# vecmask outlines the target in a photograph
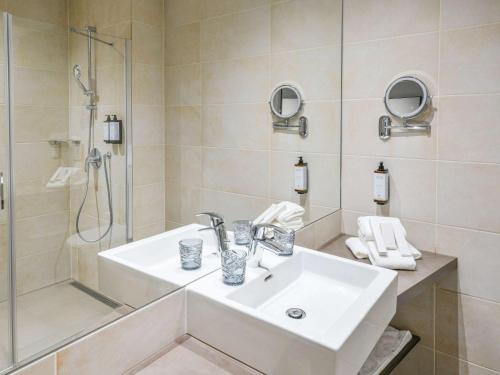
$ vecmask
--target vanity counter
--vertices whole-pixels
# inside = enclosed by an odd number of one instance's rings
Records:
[[[398,271],[398,304],[401,304],[411,299],[433,284],[443,279],[452,272],[457,269],[457,258],[424,251],[422,259],[417,261],[417,270],[413,271],[406,271],[402,270]],[[317,250],[330,254],[341,257],[366,263],[370,263],[368,259],[364,259],[360,260],[355,258],[345,244],[345,240],[351,236],[341,235],[336,238]]]

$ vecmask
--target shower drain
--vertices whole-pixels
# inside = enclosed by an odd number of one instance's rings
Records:
[[[303,310],[299,308],[289,308],[286,312],[287,316],[294,319],[302,319],[306,317],[306,312]]]

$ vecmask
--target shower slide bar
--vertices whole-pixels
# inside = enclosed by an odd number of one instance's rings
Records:
[[[74,27],[70,27],[70,31],[74,33],[79,34],[84,36],[89,37],[92,39],[105,44],[109,46],[113,46],[113,43],[111,42],[106,41],[89,34],[89,32],[93,32],[97,31],[94,29],[96,28],[88,27],[86,31],[81,31]]]

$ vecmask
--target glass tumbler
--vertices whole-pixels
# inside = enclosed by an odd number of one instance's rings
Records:
[[[233,226],[235,241],[236,244],[241,245],[248,245],[251,241],[251,234],[250,234],[252,223],[250,220],[238,220],[233,222]]]
[[[221,260],[222,268],[223,282],[228,285],[240,285],[244,283],[245,276],[247,253],[244,249],[230,249],[225,251],[221,255]]]
[[[196,238],[191,238],[189,239],[184,239],[179,242],[180,260],[182,269],[188,270],[192,270],[197,269],[201,267],[201,256],[202,252],[203,240]]]
[[[293,253],[294,242],[295,236],[295,231],[293,230],[286,230],[286,233],[282,233],[278,231],[274,231],[274,236],[273,240],[277,243],[278,243],[280,247],[280,248],[284,250],[278,254],[281,255],[286,256],[294,254]]]

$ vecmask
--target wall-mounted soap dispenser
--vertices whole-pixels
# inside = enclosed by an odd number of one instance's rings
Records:
[[[106,119],[104,122],[104,142],[110,144],[122,144],[122,121],[118,119],[114,114],[112,120],[110,115],[106,115]]]
[[[304,194],[308,192],[308,164],[303,161],[302,155],[299,159],[298,163],[294,165],[294,190],[299,194]]]
[[[373,190],[374,202],[380,205],[383,205],[389,202],[389,171],[384,166],[383,162],[380,162],[378,168],[374,171],[373,176]]]

